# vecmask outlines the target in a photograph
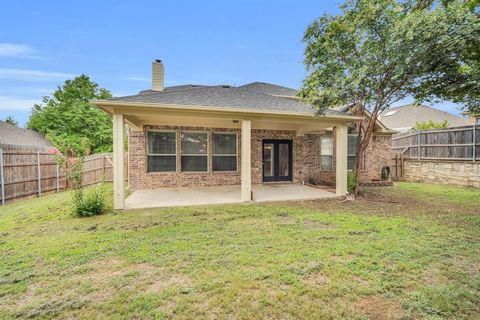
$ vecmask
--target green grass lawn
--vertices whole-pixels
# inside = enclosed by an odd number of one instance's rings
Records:
[[[263,204],[135,210],[113,213],[111,209],[104,215],[90,218],[73,218],[69,212],[70,193],[66,192],[10,204],[0,208],[0,318],[69,318],[127,319],[138,318],[213,318],[217,319],[290,318],[417,319],[480,318],[480,190],[422,184],[398,183],[395,187],[371,189],[354,203],[331,200]]]

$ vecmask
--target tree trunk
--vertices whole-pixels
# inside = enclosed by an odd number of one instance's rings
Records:
[[[354,173],[355,181],[355,185],[353,191],[355,195],[358,195],[360,187],[359,174],[361,167],[361,163],[363,156],[364,152],[368,146],[376,123],[378,112],[378,107],[376,107],[372,113],[365,129],[364,130],[363,121],[359,121],[357,124],[358,134],[356,151],[355,166]],[[361,106],[361,115],[364,116],[365,114],[365,108]]]

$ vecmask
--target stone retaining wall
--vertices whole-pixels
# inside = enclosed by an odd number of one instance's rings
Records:
[[[480,162],[466,161],[423,160],[405,159],[404,180],[415,182],[427,182],[465,186],[480,188]]]

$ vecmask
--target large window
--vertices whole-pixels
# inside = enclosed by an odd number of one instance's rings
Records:
[[[181,141],[181,170],[184,172],[198,172],[207,171],[207,133],[203,132],[182,132]]]
[[[155,132],[151,131],[153,132],[148,132],[148,148],[147,152],[148,158],[148,163],[147,168],[148,172],[176,172],[176,132]]]
[[[237,135],[234,133],[213,133],[213,171],[237,171]]]
[[[332,170],[333,166],[333,139],[332,135],[324,135],[320,137],[320,143],[321,165],[321,170]]]

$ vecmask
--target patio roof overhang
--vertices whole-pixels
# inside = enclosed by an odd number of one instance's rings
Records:
[[[296,130],[305,132],[328,128],[342,124],[348,124],[363,119],[363,117],[345,114],[330,114],[316,115],[312,112],[293,112],[287,111],[235,108],[203,106],[148,103],[141,103],[123,102],[107,100],[91,100],[92,103],[111,115],[118,114],[123,114],[126,122],[134,129],[140,129],[144,125],[149,125],[162,124],[166,125],[203,126],[213,126],[231,128],[240,128],[239,121],[248,119],[252,121],[252,129],[273,129]]]
[[[125,184],[124,157],[125,135],[124,122],[129,123],[134,130],[143,130],[143,125],[204,126],[226,128],[239,128],[241,132],[241,200],[247,202],[252,200],[251,165],[251,145],[252,129],[262,129],[295,130],[299,136],[309,132],[317,132],[329,128],[335,128],[336,140],[336,196],[344,196],[347,192],[347,125],[364,118],[357,116],[333,112],[318,116],[313,113],[270,110],[183,105],[176,105],[153,103],[137,103],[106,100],[93,100],[92,103],[113,116],[113,162],[114,180],[114,209],[125,209]]]

